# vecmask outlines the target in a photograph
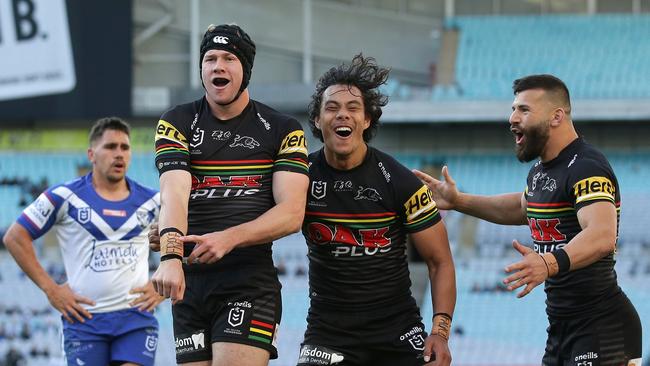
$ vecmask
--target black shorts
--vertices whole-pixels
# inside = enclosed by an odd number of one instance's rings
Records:
[[[280,291],[276,275],[249,268],[228,272],[207,272],[185,273],[186,287],[183,301],[172,306],[174,332],[177,363],[212,360],[211,344],[217,342],[225,342],[249,345],[267,350],[271,359],[277,358],[276,333],[280,322],[282,308]]]
[[[547,330],[548,336],[544,358],[542,362],[543,366],[627,366],[629,361],[637,359],[639,366],[642,355],[641,323],[637,312],[625,294],[621,294],[621,301],[618,302],[617,307],[607,314],[595,317],[566,320],[549,319],[550,324]]]
[[[423,358],[424,342],[427,336],[417,307],[413,307],[409,310],[393,314],[386,312],[354,312],[316,311],[311,307],[308,316],[308,325],[301,348],[298,362],[298,366],[317,365],[324,365],[349,366],[356,365],[419,366],[424,364]]]

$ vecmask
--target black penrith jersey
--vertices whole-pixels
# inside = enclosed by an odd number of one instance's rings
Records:
[[[605,201],[615,205],[617,212],[617,232],[620,215],[620,192],[618,182],[605,156],[579,137],[571,143],[554,159],[546,163],[538,162],[531,168],[527,180],[527,186],[524,194],[527,201],[527,218],[536,252],[541,253],[550,252],[563,247],[582,231],[576,215],[580,209],[595,202]],[[608,308],[621,292],[616,280],[614,252],[586,267],[555,276],[546,280],[545,289],[547,296],[547,312],[550,316],[561,317],[571,317],[579,315],[596,315]]]
[[[202,234],[222,230],[256,219],[275,205],[272,190],[272,174],[277,171],[287,171],[307,174],[307,150],[303,131],[298,121],[278,112],[263,104],[252,100],[240,115],[227,121],[218,120],[212,114],[204,97],[192,103],[180,105],[164,113],[158,123],[155,136],[156,156],[156,166],[161,174],[169,170],[180,169],[191,173],[192,184],[188,206],[188,234]],[[272,265],[270,244],[235,249],[215,265],[222,266],[241,263],[238,258],[245,257],[247,264],[261,262]],[[189,247],[184,254],[189,255]]]
[[[328,165],[322,149],[309,155],[310,188],[307,199],[307,207],[302,229],[308,245],[310,294],[312,306],[324,306],[330,309],[357,310],[378,310],[382,306],[390,305],[391,309],[402,306],[407,307],[413,304],[410,289],[410,281],[406,255],[406,235],[429,227],[440,221],[440,216],[429,189],[420,182],[411,171],[386,154],[368,146],[367,155],[361,165],[347,171],[337,170]]]

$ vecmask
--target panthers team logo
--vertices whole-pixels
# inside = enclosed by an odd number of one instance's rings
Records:
[[[378,201],[382,199],[379,193],[376,189],[367,187],[359,186],[359,188],[355,197],[354,198],[355,200],[359,200],[364,199],[372,201]]]
[[[243,148],[253,149],[260,146],[259,142],[257,142],[254,138],[247,136],[241,136],[237,134],[236,134],[234,138],[234,141],[228,146],[231,147],[245,147]]]
[[[90,221],[91,217],[91,211],[90,207],[82,207],[78,209],[77,216],[77,221],[82,224],[84,224]]]

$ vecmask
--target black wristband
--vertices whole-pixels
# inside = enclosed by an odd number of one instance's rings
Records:
[[[441,312],[433,314],[435,319],[435,316],[439,316],[437,315],[443,316],[447,318],[448,318],[451,322],[452,318],[448,313]]]
[[[179,259],[181,262],[183,259],[183,257],[177,254],[167,254],[162,256],[161,255],[160,262],[172,259]]]
[[[561,273],[568,272],[570,268],[570,259],[568,255],[564,249],[559,249],[552,252],[551,253],[555,258],[557,262],[558,266],[558,273]]]
[[[161,237],[165,234],[170,232],[174,232],[178,233],[182,236],[184,235],[183,232],[178,229],[174,227],[169,227],[162,229],[159,233],[159,237]]]

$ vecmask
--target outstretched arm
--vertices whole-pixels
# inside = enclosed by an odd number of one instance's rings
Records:
[[[188,262],[213,263],[220,259],[236,247],[243,247],[265,243],[272,241],[298,231],[301,226],[304,216],[309,179],[305,174],[283,171],[273,173],[273,194],[276,205],[254,220],[227,229],[219,232],[215,232],[199,236],[195,235],[186,236],[181,240],[197,242],[197,245],[188,259]]]
[[[448,210],[452,209],[478,218],[499,224],[510,225],[523,225],[527,224],[526,213],[526,202],[522,193],[511,193],[489,196],[474,195],[461,192],[458,189],[456,183],[450,174],[447,166],[443,166],[442,173],[444,178],[443,182],[434,178],[427,174],[417,170],[413,170],[414,174],[425,184],[429,187],[433,194],[434,199],[438,208]]]
[[[6,233],[3,239],[7,249],[14,258],[19,266],[27,275],[46,295],[49,301],[54,308],[59,311],[68,322],[73,323],[75,318],[80,322],[84,322],[86,318],[92,318],[91,314],[80,305],[83,304],[94,305],[93,301],[87,298],[74,293],[71,289],[68,284],[58,285],[49,275],[39,262],[34,251],[32,238],[24,227],[18,223],[14,223]]]
[[[432,354],[435,353],[435,361],[433,365],[439,366],[451,364],[451,355],[447,344],[449,336],[450,327],[456,301],[456,292],[455,269],[445,227],[442,221],[426,229],[410,235],[411,241],[427,264],[431,287],[432,302],[434,306],[434,322],[431,334],[425,341],[424,362],[428,362]]]

